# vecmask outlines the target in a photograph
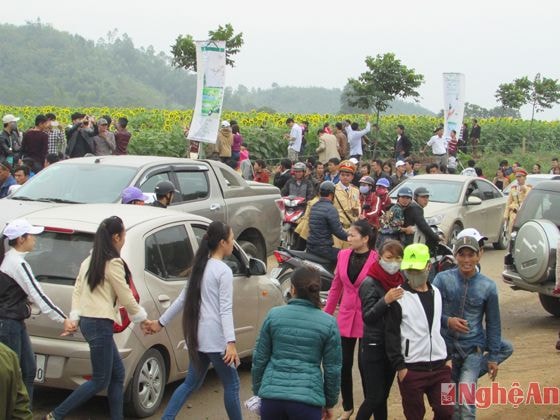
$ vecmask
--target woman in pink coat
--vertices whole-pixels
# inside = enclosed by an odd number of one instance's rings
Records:
[[[339,251],[335,274],[324,310],[332,316],[341,297],[337,320],[341,336],[343,359],[341,377],[341,390],[344,413],[338,419],[349,419],[353,412],[353,402],[352,369],[354,357],[354,351],[357,339],[361,339],[363,334],[363,325],[361,305],[359,294],[359,289],[362,282],[366,277],[370,267],[377,259],[377,253],[374,248],[376,238],[373,229],[366,220],[357,220],[350,226],[348,240],[350,248]]]

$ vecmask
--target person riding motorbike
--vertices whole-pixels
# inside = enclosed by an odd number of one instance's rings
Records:
[[[366,219],[371,226],[377,231],[380,226],[380,216],[391,207],[391,201],[388,195],[388,188],[389,182],[384,178],[379,179],[376,184],[371,176],[363,176],[360,180],[360,202],[362,211],[359,217],[361,219]]]
[[[348,238],[348,234],[343,228],[337,211],[332,203],[335,192],[335,184],[329,181],[325,181],[320,184],[319,190],[320,200],[311,208],[309,220],[309,236],[307,240],[307,251],[313,254],[320,255],[336,264],[339,248],[334,248],[333,235],[345,242]]]
[[[304,197],[306,203],[313,199],[315,193],[315,189],[311,180],[305,177],[306,165],[302,162],[298,162],[293,165],[292,169],[294,176],[288,180],[281,190],[282,196],[287,196]]]
[[[414,238],[417,232],[423,235],[425,243],[430,250],[431,256],[435,256],[438,243],[442,240],[438,234],[433,231],[424,218],[424,208],[428,205],[430,192],[424,187],[418,187],[414,192],[414,199],[404,212],[404,246],[407,246],[415,242]],[[411,227],[415,227],[415,229],[410,229]]]

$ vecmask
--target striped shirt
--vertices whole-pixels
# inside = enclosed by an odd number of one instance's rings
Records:
[[[40,284],[34,276],[30,266],[24,259],[26,253],[18,251],[12,248],[6,253],[3,261],[0,266],[0,270],[15,280],[18,284],[28,296],[29,300],[39,306],[40,310],[50,318],[55,321],[62,323],[66,317],[63,311],[54,304],[51,300],[44,292]]]

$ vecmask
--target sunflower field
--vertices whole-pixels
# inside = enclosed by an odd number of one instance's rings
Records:
[[[11,114],[22,118],[19,123],[20,129],[24,130],[34,125],[35,115],[53,112],[62,125],[70,123],[70,115],[77,110],[98,118],[103,115],[109,115],[114,120],[120,117],[126,117],[129,121],[128,129],[133,134],[130,146],[130,153],[173,156],[184,156],[186,144],[182,129],[190,123],[193,111],[137,108],[90,108],[72,109],[65,107],[47,106],[37,107],[0,105],[0,115]],[[221,118],[228,120],[236,120],[240,126],[243,137],[252,157],[275,161],[286,156],[287,144],[282,135],[289,131],[285,123],[288,117],[294,118],[296,122],[309,121],[309,126],[305,155],[313,155],[317,144],[316,132],[326,121],[332,125],[345,119],[358,122],[362,128],[366,120],[366,115],[349,115],[307,114],[295,115],[278,113],[272,114],[261,112],[225,112]],[[497,152],[501,157],[519,153],[524,137],[526,141],[526,151],[556,153],[560,147],[560,121],[534,121],[532,129],[532,141],[528,140],[530,136],[530,121],[508,118],[478,119],[482,128],[481,145],[485,153]],[[380,158],[390,158],[395,136],[395,126],[402,123],[405,127],[407,134],[413,143],[413,149],[418,152],[431,136],[434,128],[444,122],[438,117],[407,115],[388,115],[381,117],[379,132],[372,132],[370,138],[378,140],[377,153]]]

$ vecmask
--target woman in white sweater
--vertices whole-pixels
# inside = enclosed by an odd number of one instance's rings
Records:
[[[211,223],[199,246],[187,286],[158,321],[151,321],[151,331],[158,332],[183,310],[183,328],[189,355],[190,366],[184,382],[175,391],[161,419],[174,419],[190,395],[202,385],[210,364],[212,364],[224,386],[224,403],[229,419],[242,420],[239,396],[239,378],[236,368],[240,363],[235,344],[235,335],[232,311],[233,287],[233,272],[222,260],[233,253],[234,237],[232,229],[222,222],[216,221]]]

